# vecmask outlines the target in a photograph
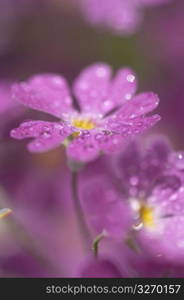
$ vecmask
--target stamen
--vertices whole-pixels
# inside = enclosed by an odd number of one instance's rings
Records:
[[[11,209],[7,208],[2,208],[4,209],[0,209],[0,219],[5,217],[9,215],[12,211]]]
[[[77,128],[85,130],[90,130],[95,128],[96,126],[96,124],[90,119],[75,119],[72,121],[72,125]]]
[[[140,207],[139,211],[140,217],[140,218],[142,222],[145,227],[153,228],[155,225],[153,213],[153,208],[150,207],[150,206],[143,204]]]

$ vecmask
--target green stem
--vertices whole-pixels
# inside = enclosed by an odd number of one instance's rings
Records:
[[[99,244],[102,239],[107,236],[107,233],[104,231],[98,235],[94,240],[92,245],[92,249],[94,253],[95,256],[98,256],[99,248]]]
[[[80,232],[83,239],[84,244],[87,249],[90,249],[90,246],[92,238],[85,220],[84,214],[81,207],[80,200],[78,196],[78,174],[76,171],[72,171],[71,174],[71,178],[72,194],[74,207],[77,219]]]

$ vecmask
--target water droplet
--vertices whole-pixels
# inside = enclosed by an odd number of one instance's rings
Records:
[[[63,129],[63,125],[58,123],[59,124],[55,124],[54,127],[54,128],[59,130]]]
[[[95,139],[98,141],[102,139],[103,134],[99,133],[98,132],[95,136]]]
[[[42,135],[42,137],[46,138],[50,138],[51,137],[51,133],[49,132],[43,132]]]
[[[127,77],[127,81],[133,83],[135,80],[135,76],[133,74],[129,74]]]
[[[108,136],[112,134],[112,131],[108,130],[103,130],[104,135],[108,135]]]
[[[184,169],[184,152],[180,151],[181,152],[176,152],[171,155],[171,161],[175,167],[181,170]]]
[[[50,128],[48,126],[44,126],[43,129],[42,133],[41,131],[41,136],[44,138],[50,138],[52,133]]]
[[[128,100],[130,100],[132,98],[132,94],[128,93],[125,95],[125,99]]]
[[[105,108],[109,108],[112,104],[113,103],[109,100],[105,100],[107,101],[104,101],[103,105]]]
[[[137,224],[133,225],[133,229],[137,231],[141,230],[143,228],[143,224],[144,223],[140,222]]]
[[[89,136],[90,136],[90,132],[86,130],[83,130],[81,136],[86,136],[84,137]]]

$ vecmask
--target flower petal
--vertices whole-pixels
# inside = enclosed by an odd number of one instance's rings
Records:
[[[137,9],[137,5],[134,1],[110,0],[100,0],[100,5],[98,0],[81,0],[81,9],[88,22],[94,25],[100,25],[105,28],[110,29],[118,34],[130,34],[134,32],[137,28],[140,22],[142,15],[141,11]]]
[[[19,83],[12,86],[12,95],[15,100],[20,102],[26,106],[30,107],[30,108],[45,112],[60,118],[62,117],[62,113],[64,113],[72,110],[72,99],[70,95],[69,89],[65,79],[61,76],[53,74],[42,74],[35,76],[31,77],[28,81]]]
[[[114,116],[106,119],[104,123],[104,128],[108,131],[113,131],[111,132],[117,135],[120,135],[125,138],[125,137],[129,137],[134,136],[138,134],[141,134],[146,130],[153,126],[160,120],[160,116],[155,114],[149,117],[141,117],[129,120],[124,120],[120,118],[119,119],[119,115]]]
[[[118,151],[119,151],[122,149],[126,142],[122,137],[120,134],[109,134],[105,131],[100,132],[95,134],[95,139],[97,142],[99,146],[100,151],[104,153],[112,153]]]
[[[105,230],[109,234],[116,238],[121,239],[125,236],[130,227],[132,221],[131,216],[130,210],[126,202],[122,202],[122,196],[107,177],[108,176],[98,176],[86,182],[81,182],[80,197],[83,208],[86,214],[86,218],[93,229],[96,235],[99,234]]]
[[[117,74],[112,82],[110,91],[109,96],[109,103],[113,104],[112,105],[111,109],[117,106],[119,106],[130,100],[135,93],[137,88],[137,82],[135,73],[130,69],[126,68],[121,68],[117,73]]]
[[[159,99],[157,95],[151,92],[146,92],[148,93],[143,93],[139,94],[132,99],[132,101],[126,103],[117,113],[118,117],[124,119],[131,119],[136,118],[149,112],[153,110],[157,107],[159,103]]]
[[[67,154],[69,157],[71,159],[75,161],[82,162],[88,162],[97,158],[99,154],[99,150],[100,152],[98,145],[95,141],[93,136],[80,136],[82,137],[75,138],[67,147]]]
[[[141,154],[139,146],[139,144],[135,142],[131,142],[131,143],[127,145],[127,147],[112,160],[112,162],[115,172],[117,176],[121,181],[127,190],[128,189],[133,185],[137,185],[139,183],[141,168],[141,163],[140,165],[141,159]],[[134,180],[131,179],[133,178]],[[137,178],[137,183],[136,181]],[[134,181],[133,183],[131,182]]]
[[[87,112],[95,112],[102,113],[103,111],[103,105],[101,104],[104,104],[108,94],[109,82],[111,75],[111,67],[106,64],[101,63],[97,63],[97,64],[92,65],[83,70],[76,80],[75,81],[73,87],[74,93],[78,100],[82,111]]]
[[[28,121],[23,123],[17,128],[12,130],[11,133],[11,137],[18,139],[31,138],[35,138],[33,141],[28,144],[28,149],[32,152],[44,152],[61,145],[65,138],[70,135],[72,131],[65,123],[61,122],[55,122],[35,121]]]
[[[153,126],[160,120],[160,116],[158,115],[154,115],[150,117],[144,117],[133,119],[128,121],[124,121],[120,119],[111,117],[106,119],[103,125],[104,125],[104,130],[95,134],[94,135],[95,139],[99,145],[100,150],[103,152],[109,154],[107,153],[117,152],[123,149],[126,145],[130,138],[135,137],[135,136],[143,133],[147,130]]]
[[[138,236],[139,241],[146,251],[156,257],[160,258],[161,262],[168,261],[172,262],[179,266],[184,258],[184,216],[172,216],[161,220],[157,231],[153,232],[148,231],[144,230],[139,232],[139,238]]]
[[[142,180],[146,183],[147,181],[147,186],[151,186],[153,183],[158,184],[158,181],[162,172],[166,167],[166,164],[168,167],[168,158],[171,151],[171,147],[168,141],[165,137],[166,136],[159,135],[161,136],[157,136],[149,138],[149,145],[145,152],[144,157],[144,169],[142,173]]]

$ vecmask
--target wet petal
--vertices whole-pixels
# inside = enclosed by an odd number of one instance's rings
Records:
[[[68,135],[70,135],[72,131],[65,123],[61,122],[55,122],[35,121],[28,121],[23,123],[17,128],[12,130],[11,133],[11,137],[18,139],[32,138],[36,138],[33,141],[28,144],[28,149],[32,152],[42,152],[47,151],[60,145]]]
[[[122,150],[125,145],[126,141],[127,140],[122,139],[122,136],[118,134],[109,133],[109,132],[104,130],[104,131],[96,133],[95,135],[95,139],[99,146],[100,151],[104,153],[110,154],[111,153]]]
[[[93,160],[97,158],[99,154],[99,149],[98,145],[95,141],[92,135],[89,136],[82,136],[74,139],[67,147],[67,154],[69,158],[69,159],[80,162],[88,162]]]
[[[169,158],[170,162],[172,166],[173,167],[179,170],[184,170],[184,151],[178,151],[176,152],[172,152]]]
[[[147,252],[154,256],[156,258],[163,262],[165,261],[169,261],[180,265],[184,258],[184,216],[173,216],[160,220],[160,226],[156,232],[150,232],[146,231],[140,232],[139,239],[142,244],[145,248]]]
[[[146,92],[148,93],[143,93],[139,94],[132,99],[132,101],[126,103],[117,113],[118,117],[124,119],[131,119],[136,118],[149,112],[153,110],[157,107],[159,103],[159,99],[157,95],[151,92]]]
[[[138,143],[131,142],[126,148],[124,148],[126,149],[116,156],[112,162],[114,166],[114,169],[118,177],[121,181],[124,187],[127,189],[131,188],[131,186],[135,187],[139,186],[140,182],[141,162],[141,152]]]
[[[115,134],[120,135],[125,138],[126,137],[132,137],[138,134],[142,134],[145,131],[153,126],[160,120],[160,116],[159,115],[155,115],[148,117],[141,117],[130,120],[124,120],[120,118],[119,119],[119,115],[115,115],[117,116],[110,117],[106,119],[104,123],[104,127],[107,131],[111,131]]]
[[[110,0],[100,0],[100,6],[98,0],[81,0],[81,5],[82,11],[88,22],[92,23],[94,25],[99,25],[105,28],[109,29],[118,34],[130,34],[134,32],[137,28],[140,22],[142,15],[141,11],[137,9],[137,5],[134,1]]]
[[[112,106],[109,108],[117,107],[115,106],[120,106],[126,102],[132,99],[132,97],[136,91],[137,87],[137,82],[135,73],[130,69],[126,68],[121,68],[117,73],[117,74],[112,82],[110,91],[109,96],[109,102],[110,102]]]
[[[102,104],[105,103],[108,94],[109,82],[111,75],[111,67],[106,64],[101,63],[97,63],[97,64],[92,65],[83,70],[76,80],[75,80],[73,88],[75,96],[76,96],[82,110],[82,111],[87,112],[94,112],[101,113],[103,112],[103,108]]]
[[[86,214],[86,218],[96,234],[100,234],[104,230],[115,238],[121,240],[125,235],[130,227],[131,222],[130,211],[129,207],[126,204],[126,202],[123,202],[122,195],[118,191],[113,185],[111,181],[105,176],[97,176],[96,177],[87,182],[82,182],[80,192],[81,203]]]
[[[12,90],[12,95],[15,100],[33,109],[45,112],[60,118],[62,117],[62,113],[64,113],[72,110],[72,99],[70,95],[69,89],[65,79],[61,76],[53,74],[41,74],[32,77],[25,82],[23,82],[13,85]]]

